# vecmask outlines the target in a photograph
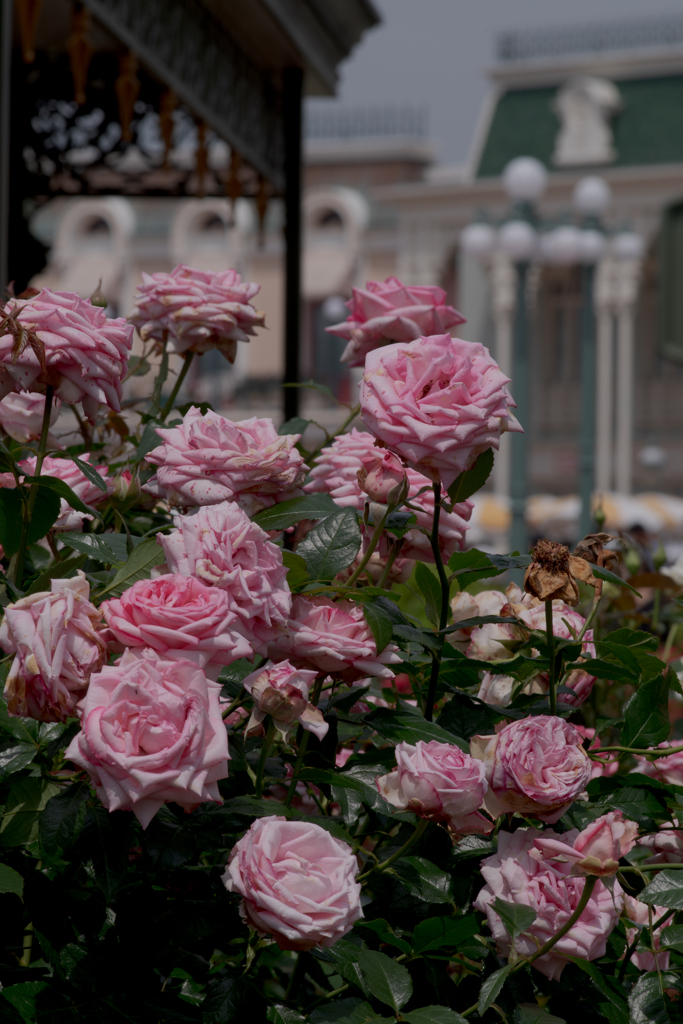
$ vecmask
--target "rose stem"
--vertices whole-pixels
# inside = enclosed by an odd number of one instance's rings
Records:
[[[389,513],[388,507],[380,522],[375,528],[373,535],[369,542],[368,547],[359,564],[356,569],[346,583],[346,587],[352,587],[365,568],[378,544],[387,518]]]
[[[618,976],[618,980],[622,982],[627,967],[641,939],[641,934],[640,930],[636,929],[636,936],[627,949],[619,969]],[[652,929],[655,930],[670,917],[675,913],[675,909],[670,909],[653,923]]]
[[[360,412],[360,404],[353,407],[348,415],[336,432],[336,436],[346,432],[347,428],[358,415]],[[328,444],[331,439],[329,434],[321,444],[308,454],[307,458],[309,462],[317,456],[324,447]]]
[[[176,382],[169,398],[160,413],[160,418],[163,422],[172,409],[179,391],[184,381],[194,357],[195,352],[191,350],[185,353],[183,365],[177,378]]]
[[[429,686],[424,716],[427,721],[433,721],[433,710],[445,636],[443,632],[447,624],[448,616],[450,587],[444,568],[438,541],[439,537],[439,524],[441,501],[441,483],[433,483],[434,501],[434,508],[431,538],[431,545],[441,586],[442,595],[439,626],[439,632],[437,640],[438,648],[432,652],[432,662]]]
[[[401,857],[414,845],[424,832],[429,823],[429,819],[423,818],[418,823],[413,833],[402,847],[385,861],[372,867],[370,870],[358,876],[356,880],[360,882],[365,880],[373,873],[384,870],[390,866]]]
[[[284,805],[286,807],[290,806],[295,793],[297,784],[296,779],[301,768],[306,751],[310,735],[308,731],[303,731],[303,735],[299,744],[297,756],[293,771],[292,779],[288,789]],[[310,702],[313,706],[317,706],[322,689],[324,680],[324,675],[319,675],[314,684]]]
[[[25,558],[28,544],[28,532],[39,486],[36,482],[30,485],[28,500],[23,500],[22,515],[22,530],[15,568],[14,584],[19,589],[22,583]],[[35,467],[34,476],[39,478],[47,448],[47,441],[53,402],[54,386],[49,384],[46,389],[42,427]]]
[[[669,628],[662,656],[662,660],[667,664],[668,664],[669,659],[678,627],[679,623],[673,622]]]
[[[285,1003],[292,999],[299,985],[305,974],[305,953],[302,951],[298,953],[297,959],[290,977],[285,996]]]
[[[557,672],[553,620],[552,599],[545,599],[546,630],[549,653],[549,708],[551,716],[556,714]]]
[[[392,546],[383,570],[377,582],[377,587],[382,588],[386,586],[386,583],[395,560],[399,553],[403,544],[403,539],[392,541]],[[391,583],[388,588],[391,589]]]
[[[29,967],[31,962],[32,946],[33,941],[34,927],[32,922],[29,922],[26,927],[23,941],[22,956],[20,962],[22,966]]]
[[[257,799],[261,799],[263,787],[263,777],[266,759],[272,744],[275,730],[275,726],[272,718],[269,718],[269,722],[265,738],[263,742],[257,767],[255,786],[255,794]]]

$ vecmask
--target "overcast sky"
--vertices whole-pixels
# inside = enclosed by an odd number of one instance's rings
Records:
[[[500,0],[372,0],[384,21],[366,35],[342,69],[338,100],[315,100],[316,107],[330,102],[350,106],[414,105],[428,108],[430,134],[441,162],[462,164],[467,158],[482,101],[487,89],[486,70],[493,61],[496,34],[506,30],[584,24],[590,22],[682,13],[682,5],[672,0],[617,0]]]

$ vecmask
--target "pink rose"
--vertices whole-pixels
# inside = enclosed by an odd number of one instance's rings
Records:
[[[613,876],[618,870],[620,858],[626,856],[634,846],[638,835],[638,825],[630,820],[624,820],[622,812],[618,810],[606,814],[598,818],[575,836],[571,849],[563,842],[545,834],[536,840],[536,847],[540,849],[547,860],[557,859],[570,865],[573,874],[594,875],[601,877]]]
[[[4,308],[3,333],[0,337],[0,394],[21,390],[44,392],[47,385],[54,385],[58,398],[70,404],[81,402],[88,418],[94,421],[99,404],[105,404],[119,413],[122,391],[121,382],[126,373],[133,337],[133,329],[124,318],[108,319],[103,309],[74,293],[54,292],[45,287],[34,297],[25,301],[11,299]],[[20,338],[22,333],[26,343],[22,346]]]
[[[143,340],[151,339],[162,340],[168,337],[175,351],[182,354],[190,350],[201,354],[215,347],[232,363],[236,356],[236,341],[248,341],[257,328],[264,325],[265,314],[255,310],[249,301],[261,289],[258,284],[241,281],[240,275],[233,269],[215,272],[198,270],[179,264],[170,274],[158,272],[151,275],[143,273],[143,283],[139,285],[135,298],[135,306],[128,319],[138,330]]]
[[[278,815],[257,819],[233,849],[222,880],[229,891],[239,893],[243,898],[240,910],[243,920],[262,934],[272,935],[281,949],[310,950],[316,947],[331,947],[363,916],[360,901],[360,884],[354,880],[358,869],[355,856],[347,845],[316,824],[298,821],[288,821]]]
[[[305,476],[305,465],[295,446],[301,435],[278,435],[272,420],[255,418],[234,422],[209,410],[204,416],[197,407],[191,407],[178,427],[156,429],[164,443],[146,454],[146,461],[158,467],[156,474],[143,488],[146,492],[165,498],[172,505],[187,508],[235,500],[250,516],[268,506],[298,495]]]
[[[599,759],[591,759],[592,773],[592,778],[596,778],[604,776],[608,777],[616,773],[619,768],[619,753],[604,753],[599,755]],[[574,726],[584,739],[591,740],[588,749],[594,751],[599,749],[601,745],[600,740],[595,734],[595,729],[579,725]]]
[[[206,584],[197,578],[168,573],[153,579],[137,581],[119,597],[102,602],[102,610],[109,629],[117,641],[127,647],[152,649],[168,659],[180,658],[194,660],[209,673],[209,666],[223,666],[253,654],[250,643],[232,627],[235,617],[226,592]]]
[[[157,540],[163,549],[170,572],[189,577],[194,576],[226,593],[234,619],[230,627],[247,638],[255,652],[265,656],[268,644],[285,631],[292,601],[281,549],[269,540],[268,534],[256,525],[236,503],[224,502],[201,508],[193,515],[174,517],[175,529],[166,535],[158,533]]]
[[[52,457],[48,456],[44,459],[41,470],[41,476],[50,476],[60,479],[69,486],[80,500],[92,507],[96,507],[108,498],[114,492],[115,482],[108,478],[109,468],[104,465],[93,465],[93,469],[102,477],[106,490],[101,490],[86,477],[74,462],[67,458]],[[52,529],[71,530],[80,528],[84,519],[93,520],[91,515],[73,509],[62,497],[60,515]],[[37,458],[33,456],[18,463],[18,468],[29,477],[35,473]],[[81,460],[91,465],[91,455],[87,453],[79,456]]]
[[[0,425],[7,435],[22,444],[31,441],[40,439],[45,406],[45,396],[39,393],[27,392],[10,392],[0,402]],[[54,425],[59,415],[61,408],[61,401],[56,398],[53,402],[53,408],[50,415],[50,425]],[[63,447],[52,434],[48,432],[48,448],[58,448]]]
[[[83,573],[79,572],[76,577],[69,579],[52,579],[50,592],[40,592],[26,596],[7,606],[0,630],[0,645],[5,653],[16,653],[5,684],[4,693],[10,715],[32,718],[48,722],[64,721],[76,715],[76,704],[84,696],[91,674],[101,668],[107,657],[106,642],[97,628],[101,621],[101,612],[89,601],[90,587]]]
[[[489,833],[493,828],[493,823],[479,812],[487,789],[484,764],[462,751],[457,745],[432,741],[419,741],[414,745],[402,741],[396,747],[397,767],[388,774],[377,778],[376,783],[379,792],[387,801],[398,809],[411,811],[419,817],[446,822],[451,830],[460,834]]]
[[[515,405],[506,388],[508,380],[482,345],[451,338],[449,334],[421,338],[409,344],[396,344],[368,353],[360,392],[361,418],[371,432],[414,469],[447,488],[461,472],[471,468],[480,454],[491,448],[498,448],[500,435],[505,430],[522,431],[508,407]]]
[[[505,706],[512,702],[512,696],[517,680],[510,676],[484,672],[477,697],[487,704]],[[548,682],[547,675],[539,675],[532,677],[517,694],[531,695],[535,694],[546,695],[548,688]]]
[[[641,933],[644,944],[650,945],[650,937],[649,928],[651,911],[653,924],[662,915],[667,912],[667,907],[649,906],[628,895],[624,894],[623,918],[639,926],[638,928],[626,928],[626,936],[629,946],[635,939],[637,934]],[[635,967],[642,971],[653,972],[657,970],[666,971],[669,966],[670,951],[666,950],[655,954],[646,951],[634,953],[631,959]],[[654,930],[654,946],[655,950],[660,950],[662,925]],[[668,921],[664,925],[668,925],[672,922]]]
[[[635,755],[637,767],[631,770],[671,785],[683,785],[683,752],[680,752],[650,760],[643,756]],[[664,741],[660,743],[657,749],[665,749],[671,746],[677,747],[683,745],[679,742]]]
[[[509,660],[514,654],[514,648],[520,644],[524,638],[522,630],[513,623],[490,623],[477,627],[468,627],[448,635],[449,642],[468,657],[483,661]],[[464,592],[457,593],[450,603],[454,622],[486,616],[514,617],[518,614],[509,602],[508,595],[498,590],[487,590],[475,595]]]
[[[378,655],[375,641],[360,605],[345,601],[335,602],[325,597],[311,598],[294,596],[288,634],[281,637],[269,645],[269,656],[275,661],[290,658],[294,664],[331,674],[348,682],[363,676],[393,677],[394,673],[388,666],[400,662],[396,645],[390,644]]]
[[[352,288],[352,298],[346,305],[352,312],[345,322],[329,327],[326,331],[349,341],[340,361],[351,366],[362,366],[369,351],[392,342],[411,341],[424,335],[441,334],[456,325],[465,322],[465,318],[451,306],[447,305],[445,290],[435,286],[405,286],[396,277],[388,277],[385,282],[368,281],[365,289]]]
[[[382,452],[379,448],[374,457],[373,461],[358,471],[358,481],[361,489],[371,501],[387,505],[395,505],[408,495],[408,484],[406,471],[399,459],[389,451]]]
[[[269,661],[259,669],[247,676],[242,685],[254,698],[254,707],[246,732],[262,723],[267,715],[271,716],[276,729],[286,738],[294,722],[300,723],[303,729],[311,732],[321,741],[330,729],[320,710],[308,702],[309,690],[318,673],[314,670],[296,669],[288,660],[275,663]]]
[[[497,897],[508,902],[529,907],[536,913],[536,920],[529,928],[515,939],[515,954],[520,957],[533,954],[565,924],[578,905],[586,882],[585,878],[570,876],[568,865],[546,860],[534,843],[543,835],[570,846],[577,831],[558,835],[547,829],[545,833],[533,828],[521,828],[512,833],[501,831],[498,836],[498,853],[483,860],[481,870],[486,883],[473,906],[486,914],[500,956],[508,957],[512,951],[512,942],[509,934],[493,905]],[[592,961],[605,954],[607,938],[616,925],[623,902],[623,892],[618,882],[614,881],[611,890],[598,880],[585,909],[578,920],[550,951],[534,961],[532,965],[551,980],[558,980],[570,956]]]
[[[652,851],[652,855],[647,858],[646,864],[683,863],[683,832],[674,827],[673,823],[668,823],[665,827],[666,831],[640,836],[638,840],[639,845]]]
[[[536,817],[549,824],[556,822],[585,788],[591,777],[591,763],[582,745],[582,737],[573,726],[557,717],[542,715],[512,722],[494,736],[475,736],[471,742],[472,754],[484,760],[489,789],[484,806],[495,818],[508,811]]]
[[[375,439],[371,434],[354,429],[350,432],[336,437],[330,446],[324,448],[316,459],[309,481],[304,488],[307,493],[328,492],[341,507],[353,507],[362,514],[366,497],[358,482],[358,472],[372,465],[381,450],[375,446]],[[434,506],[434,498],[430,480],[413,469],[407,468],[410,504],[418,507],[416,527],[405,534],[401,551],[401,561],[415,559],[434,562],[429,536],[421,531],[431,532]],[[474,504],[468,500],[456,505],[451,513],[440,512],[439,545],[444,562],[465,546],[465,537]],[[386,556],[386,543],[383,537],[380,546],[380,555]],[[426,486],[428,491],[418,496],[418,492]]]
[[[222,803],[217,783],[228,775],[228,741],[219,706],[220,685],[209,680],[196,664],[186,660],[168,661],[149,650],[126,651],[118,662],[93,675],[82,708],[82,731],[75,735],[64,756],[88,772],[96,788],[98,797],[109,811],[131,809],[145,829],[164,802],[172,800],[189,812],[205,800]]]

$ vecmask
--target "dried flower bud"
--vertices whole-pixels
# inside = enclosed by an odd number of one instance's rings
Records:
[[[602,532],[586,535],[577,545],[574,551],[574,555],[583,559],[592,564],[608,566],[611,561],[617,562],[620,555],[617,551],[605,548],[606,544],[616,539],[612,535]]]
[[[526,571],[524,582],[524,590],[541,600],[563,600],[570,605],[578,604],[580,597],[577,580],[596,587],[599,581],[593,576],[587,559],[570,554],[567,546],[543,539],[538,542],[531,553],[533,561]]]

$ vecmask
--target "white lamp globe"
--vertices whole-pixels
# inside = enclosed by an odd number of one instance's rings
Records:
[[[561,265],[571,265],[579,262],[581,255],[581,233],[579,229],[571,225],[563,225],[555,228],[546,234],[542,246],[542,251],[545,259],[550,263]]]
[[[337,295],[327,296],[322,305],[321,311],[324,319],[330,323],[337,323],[343,321],[348,314],[348,309],[345,301],[343,297]]]
[[[573,203],[576,210],[585,215],[599,217],[605,213],[611,201],[611,188],[603,178],[596,176],[586,176],[577,183],[573,193]]]
[[[498,241],[501,249],[515,261],[527,261],[534,257],[538,248],[538,237],[535,230],[528,222],[521,220],[511,220],[501,227],[498,234]]]
[[[580,262],[590,265],[599,262],[604,252],[606,244],[606,239],[602,232],[592,229],[584,229],[580,231]]]
[[[465,253],[475,259],[483,261],[490,257],[494,249],[496,232],[492,225],[484,223],[472,223],[464,228],[460,235],[460,246]]]
[[[615,257],[620,260],[637,260],[641,258],[644,252],[645,246],[644,239],[636,233],[631,231],[621,231],[613,238],[613,252]]]
[[[502,177],[503,185],[508,195],[512,198],[518,200],[534,201],[540,197],[545,190],[547,183],[547,171],[540,161],[532,157],[518,157],[509,162],[504,169]]]

